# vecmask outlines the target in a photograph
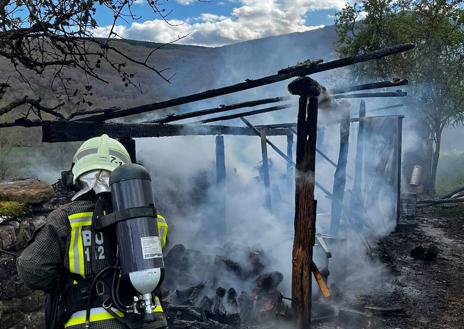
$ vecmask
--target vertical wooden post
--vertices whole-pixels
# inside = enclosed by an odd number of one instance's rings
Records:
[[[354,182],[353,189],[353,194],[358,196],[357,200],[362,200],[361,193],[362,174],[363,164],[364,141],[364,137],[366,110],[366,105],[364,100],[361,100],[359,112],[359,121],[357,141],[356,149],[355,168]]]
[[[396,157],[397,163],[397,176],[398,174],[397,181],[397,212],[396,225],[398,225],[400,219],[401,213],[401,196],[402,162],[402,121],[403,117],[401,115],[399,118],[398,116],[397,137],[397,145],[396,149],[397,159]]]
[[[333,193],[331,209],[331,222],[330,233],[333,235],[337,235],[339,229],[343,203],[346,180],[346,169],[348,156],[350,125],[350,116],[348,111],[347,113],[340,123],[340,145],[338,161],[334,177]]]
[[[134,139],[130,137],[123,137],[125,138],[120,138],[119,141],[125,147],[128,152],[131,159],[132,163],[136,163],[136,143]]]
[[[225,204],[226,198],[226,190],[225,186],[226,174],[225,161],[224,138],[221,134],[215,138],[216,146],[216,181],[218,192],[217,217],[218,222],[217,225],[217,234],[224,237],[226,228],[226,208]]]
[[[267,209],[271,210],[272,208],[271,193],[270,186],[270,182],[269,163],[268,158],[267,147],[266,132],[263,130],[260,135],[261,144],[262,158],[262,176],[264,184],[265,194],[265,204]]]
[[[291,187],[293,175],[293,167],[294,169],[293,160],[293,133],[291,130],[287,136],[287,176],[288,186]]]
[[[296,167],[295,179],[296,183],[295,196],[295,218],[294,222],[295,232],[292,257],[292,306],[297,322],[297,328],[302,329],[310,328],[311,322],[311,303],[312,287],[311,266],[315,233],[316,211],[316,202],[314,199],[315,169],[317,132],[318,98],[321,88],[317,82],[308,77],[301,77],[291,82],[288,87],[291,94],[300,96],[297,126]]]

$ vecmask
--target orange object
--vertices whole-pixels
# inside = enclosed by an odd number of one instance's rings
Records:
[[[314,262],[311,262],[311,270],[323,295],[326,298],[332,297],[329,289],[321,274],[316,265]]]

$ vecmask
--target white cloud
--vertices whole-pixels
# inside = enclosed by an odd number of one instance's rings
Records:
[[[317,0],[239,0],[237,7],[233,9],[231,15],[227,17],[208,13],[204,13],[199,17],[188,19],[184,21],[176,20],[169,20],[169,24],[160,19],[150,20],[140,23],[135,22],[129,27],[118,26],[118,34],[125,38],[157,42],[169,42],[175,40],[180,36],[189,35],[188,37],[180,41],[181,43],[210,46],[216,46],[258,38],[295,32],[302,32],[311,30],[321,26],[311,26],[306,24],[305,15],[309,12],[324,9],[341,9],[344,5],[346,0],[331,0],[325,1]],[[95,31],[98,36],[102,36],[109,28],[100,28]],[[176,0],[181,3],[188,4],[192,0]]]
[[[192,4],[192,3],[197,0],[176,0],[176,2],[180,3],[178,4],[187,5]]]

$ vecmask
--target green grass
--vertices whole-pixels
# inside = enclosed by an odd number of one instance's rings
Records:
[[[464,186],[464,153],[451,153],[440,156],[439,165],[437,171],[436,187],[436,191],[438,195],[443,195]]]
[[[22,215],[25,209],[25,205],[23,203],[15,201],[0,201],[0,216],[17,216]]]

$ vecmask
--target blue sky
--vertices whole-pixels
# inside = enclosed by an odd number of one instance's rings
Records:
[[[115,30],[120,37],[132,39],[159,42],[168,42],[187,35],[180,43],[208,46],[217,46],[275,35],[296,32],[302,32],[328,25],[333,25],[335,13],[343,7],[346,0],[210,0],[206,1],[198,0],[159,0],[159,7],[170,13],[167,17],[169,24],[162,20],[159,15],[153,12],[144,0],[136,0],[132,12],[140,18],[134,22],[118,21]],[[104,9],[99,9],[97,13],[97,21],[100,27],[95,31],[97,36],[107,36],[112,20],[112,13]]]

